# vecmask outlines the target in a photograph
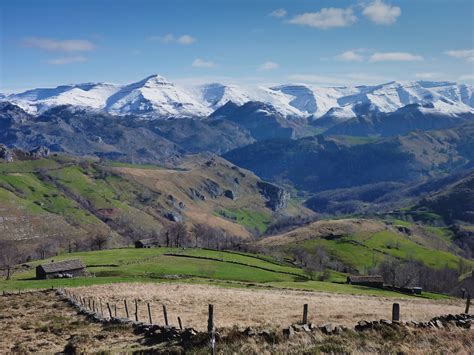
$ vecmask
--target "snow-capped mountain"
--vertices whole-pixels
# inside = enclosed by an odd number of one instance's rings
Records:
[[[217,83],[188,87],[179,86],[158,75],[152,75],[138,82],[126,85],[118,85],[106,83],[91,83],[61,86],[54,88],[39,88],[16,94],[0,95],[0,100],[13,102],[30,113],[36,114],[58,105],[72,105],[119,115],[130,114],[149,119],[153,118],[206,117],[230,101],[238,105],[242,105],[248,102],[261,102],[272,106],[280,114],[287,117],[308,117],[315,121],[321,118],[342,121],[350,119],[360,114],[361,106],[377,112],[389,113],[410,104],[430,105],[430,113],[437,112],[454,116],[464,113],[474,113],[474,91],[473,86],[448,82],[394,82],[373,86],[335,87],[323,87],[301,84],[292,84],[273,87],[226,85]]]
[[[111,113],[118,114],[135,114],[147,116],[166,116],[170,117],[197,116],[199,117],[206,116],[212,112],[209,107],[182,88],[176,86],[171,82],[164,78],[158,75],[152,75],[136,83],[124,86],[117,92],[107,99],[107,103],[106,110]]]

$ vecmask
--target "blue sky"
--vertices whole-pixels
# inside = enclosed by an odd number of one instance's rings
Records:
[[[123,0],[0,0],[0,20],[1,52],[0,91],[16,91],[32,87],[94,81],[121,83],[136,81],[156,72],[176,82],[189,83],[216,81],[238,83],[272,83],[305,82],[321,85],[371,84],[397,80],[449,80],[473,83],[474,75],[474,2],[470,0],[364,0],[358,1],[326,0],[171,0],[167,1]]]

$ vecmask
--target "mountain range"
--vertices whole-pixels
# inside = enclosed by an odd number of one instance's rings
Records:
[[[0,94],[0,101],[8,101],[15,104],[31,114],[40,114],[53,107],[65,105],[69,105],[117,115],[133,115],[145,119],[168,118],[205,118],[229,102],[240,105],[250,102],[259,102],[272,107],[279,115],[289,118],[305,118],[319,125],[318,121],[339,123],[358,117],[361,109],[369,112],[391,113],[408,105],[417,104],[428,109],[433,113],[454,116],[474,112],[474,90],[472,86],[450,82],[429,82],[425,81],[405,82],[393,82],[372,86],[323,87],[304,84],[292,84],[268,87],[264,86],[240,86],[215,83],[191,86],[183,86],[177,85],[159,75],[153,75],[134,83],[123,85],[104,83],[88,83],[59,86],[55,88],[38,88],[8,95]]]

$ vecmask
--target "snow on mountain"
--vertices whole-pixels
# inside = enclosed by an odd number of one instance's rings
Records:
[[[241,105],[249,101],[252,101],[252,98],[248,92],[244,88],[234,85],[225,85],[218,83],[210,83],[212,84],[207,84],[196,87],[194,91],[197,96],[212,109],[216,109],[224,105],[230,101],[238,105]]]
[[[302,116],[305,114],[290,103],[294,98],[293,96],[273,89],[261,86],[247,86],[245,87],[233,85],[225,85],[217,83],[202,85],[196,88],[195,92],[199,94],[197,95],[214,110],[224,105],[230,101],[238,105],[242,105],[250,101],[257,101],[272,105],[278,112],[286,116]]]
[[[474,91],[473,86],[448,82],[391,82],[374,86],[336,87],[321,87],[303,84],[290,84],[273,87],[226,85],[217,83],[188,87],[181,87],[158,75],[152,75],[138,82],[126,85],[117,85],[105,83],[90,83],[29,90],[22,93],[0,96],[0,100],[13,102],[30,113],[39,113],[57,105],[70,105],[105,111],[114,114],[132,114],[147,118],[192,117],[205,117],[230,101],[238,105],[242,105],[250,101],[258,101],[273,106],[278,113],[290,117],[311,117],[316,120],[324,117],[339,121],[349,119],[360,113],[360,108],[384,112],[393,112],[400,108],[410,104],[432,104],[432,110],[447,114],[474,113]]]
[[[213,111],[198,99],[184,89],[176,86],[173,83],[158,75],[152,75],[140,81],[123,87],[117,92],[108,98],[106,110],[111,113],[120,114],[140,114],[144,116],[155,117],[159,116],[176,117],[206,116]]]
[[[39,113],[52,107],[63,105],[69,105],[85,107],[97,110],[105,109],[108,98],[121,88],[116,85],[105,83],[86,83],[76,85],[60,86],[56,88],[42,88],[29,90],[19,94],[14,94],[4,98],[16,104],[31,113]]]

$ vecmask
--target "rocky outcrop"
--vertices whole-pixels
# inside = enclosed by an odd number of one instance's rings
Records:
[[[287,207],[290,197],[290,193],[284,189],[271,183],[260,181],[256,182],[260,193],[265,197],[266,201],[266,206],[274,211],[278,211]]]
[[[236,195],[234,191],[229,189],[230,190],[225,190],[224,192],[224,196],[232,200],[235,200],[236,199]]]
[[[2,160],[6,162],[13,162],[13,154],[11,150],[9,148],[2,144],[0,144],[0,160]]]
[[[34,158],[43,158],[48,157],[50,153],[50,149],[44,146],[39,146],[29,151],[29,155]]]

